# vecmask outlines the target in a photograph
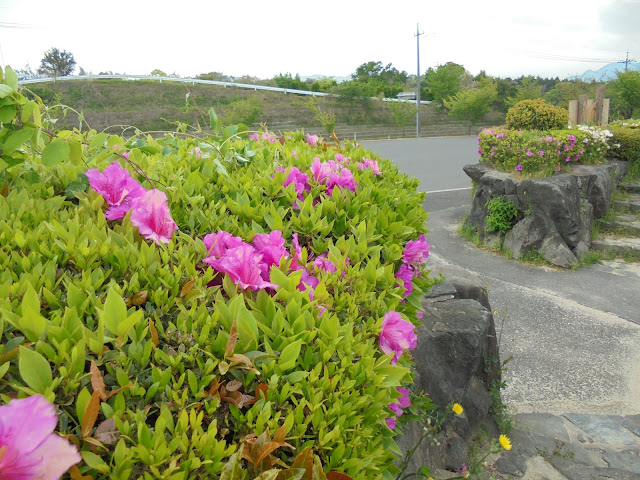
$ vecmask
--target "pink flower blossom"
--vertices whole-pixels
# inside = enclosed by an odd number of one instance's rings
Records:
[[[309,273],[306,269],[302,268],[302,274],[300,282],[297,287],[299,291],[306,291],[308,288],[313,290],[319,285],[320,281],[317,277]]]
[[[571,161],[571,157],[570,156],[566,156],[565,160],[566,162],[570,162]]]
[[[410,266],[403,263],[400,267],[397,273],[395,274],[395,278],[402,281],[402,285],[398,284],[398,286],[404,287],[405,291],[403,294],[406,298],[411,294],[413,290],[413,286],[412,281],[413,281],[414,273]]]
[[[291,154],[294,158],[298,159],[298,155],[296,151],[294,149],[293,151],[292,149]]]
[[[57,480],[72,466],[80,462],[82,458],[75,447],[66,440],[53,432],[57,424],[57,419],[54,406],[41,395],[36,395],[21,399],[13,399],[6,405],[0,407],[0,480]]]
[[[335,158],[336,161],[340,163],[349,164],[349,158],[345,157],[340,153],[336,153]]]
[[[263,279],[261,266],[262,260],[262,255],[258,253],[254,247],[248,244],[244,243],[239,246],[228,249],[223,256],[217,259],[209,258],[207,263],[220,272],[228,274],[234,282],[244,290],[249,289],[255,290],[267,288],[276,288],[277,286]]]
[[[531,156],[534,154],[532,152],[528,150],[526,153],[526,155],[530,157]]]
[[[423,265],[427,263],[430,248],[430,244],[426,240],[425,234],[421,234],[417,240],[407,242],[402,256],[403,262],[415,265]]]
[[[319,140],[319,137],[316,135],[312,135],[306,134],[306,140],[308,144],[312,146],[316,144]]]
[[[424,311],[422,310],[418,310],[416,314],[417,319],[421,320],[424,316]]]
[[[561,171],[561,167],[558,165],[556,168],[556,169],[559,173]]]
[[[198,159],[201,157],[202,152],[200,148],[199,147],[195,147],[191,149],[189,153],[193,155]]]
[[[385,419],[385,420],[389,429],[393,431],[396,427],[397,426],[396,421],[396,417],[389,417]]]
[[[365,158],[363,158],[363,162],[358,162],[356,167],[360,170],[362,170],[366,168],[370,168],[375,175],[382,175],[377,162],[378,161]]]
[[[207,249],[207,257],[203,260],[205,263],[209,263],[208,259],[212,258],[218,258],[224,255],[228,249],[240,246],[244,243],[240,237],[236,237],[225,231],[219,231],[216,233],[210,233],[203,238],[203,242]]]
[[[136,180],[132,178],[127,170],[122,168],[116,161],[108,166],[101,172],[97,169],[91,169],[87,170],[86,175],[92,188],[98,193],[102,195],[105,200],[110,207],[105,213],[105,217],[109,220],[115,220],[123,218],[131,208],[134,199],[142,195],[147,191]]]
[[[480,149],[482,148],[478,149],[478,154],[482,155],[482,149]]]
[[[257,132],[250,135],[249,134],[249,139],[255,141],[259,140],[260,137],[258,133]]]
[[[516,166],[516,170],[518,171],[522,171],[523,167],[521,164],[519,164]]]
[[[262,263],[267,267],[263,269],[263,273],[266,273],[266,278],[269,278],[268,274],[271,266],[274,265],[278,266],[282,258],[288,258],[289,254],[284,247],[285,240],[282,236],[282,232],[278,230],[275,230],[268,234],[258,234],[254,236],[253,243],[258,253],[262,255]]]
[[[355,180],[351,171],[346,168],[342,168],[339,173],[331,173],[328,178],[326,182],[327,190],[327,194],[331,196],[335,187],[337,187],[341,190],[346,189],[352,192],[355,192],[358,184]]]
[[[314,159],[310,168],[310,169],[315,180],[319,183],[323,183],[329,176],[333,172],[332,163],[335,164],[335,162],[321,162],[318,157],[314,157]]]
[[[333,273],[337,271],[335,264],[328,259],[328,253],[323,253],[325,254],[320,255],[314,260],[313,265],[316,267],[326,271],[326,272]]]
[[[262,139],[266,139],[267,140],[271,143],[275,143],[276,141],[275,137],[272,136],[266,133],[263,133],[262,135]]]
[[[131,223],[138,228],[140,232],[146,239],[150,239],[158,244],[163,243],[169,243],[173,233],[178,227],[171,217],[167,201],[167,197],[165,193],[156,189],[152,189],[141,196],[134,199],[132,206]]]
[[[288,172],[288,173],[283,184],[284,188],[293,183],[296,191],[298,200],[303,201],[304,199],[304,194],[311,190],[309,183],[308,184],[309,179],[308,175],[302,172],[296,167],[290,167],[289,169],[285,169],[281,167],[277,167],[276,170],[278,172]]]
[[[121,155],[126,159],[128,160],[129,158],[129,154],[130,156],[129,152],[123,152]]]
[[[379,341],[381,350],[386,354],[394,354],[391,364],[395,364],[406,349],[414,349],[417,345],[417,337],[414,331],[415,328],[413,324],[401,318],[400,314],[394,311],[389,311],[384,317],[381,327],[381,331],[379,335]]]
[[[539,156],[544,156],[545,154],[545,152],[543,151],[539,151],[537,152]]]

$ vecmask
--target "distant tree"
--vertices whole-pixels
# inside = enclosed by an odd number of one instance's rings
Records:
[[[227,82],[231,80],[230,77],[220,72],[208,72],[210,73],[200,74],[196,77],[199,79],[209,80],[220,81],[227,81]]]
[[[455,95],[444,100],[446,108],[449,109],[449,115],[459,120],[463,120],[467,122],[467,133],[470,133],[471,124],[484,116],[490,109],[493,102],[497,99],[498,91],[496,83],[490,78],[480,82],[479,88],[471,88],[463,89]]]
[[[167,77],[167,73],[159,69],[155,69],[149,74],[152,76],[158,76]]]
[[[367,110],[371,105],[371,98],[377,94],[374,85],[354,80],[350,81],[342,82],[331,89],[331,93],[340,96],[346,105],[353,106],[358,103]]]
[[[381,93],[387,98],[395,97],[398,93],[402,91],[409,77],[408,73],[404,71],[399,71],[390,63],[385,66],[380,62],[375,62],[371,61],[360,65],[352,76],[352,81],[370,85],[374,92],[374,97]]]
[[[311,86],[311,90],[321,92],[327,92],[337,85],[337,82],[332,78],[328,77],[324,77],[314,81]]]
[[[544,94],[544,99],[553,105],[568,108],[569,101],[577,99],[580,95],[587,94],[591,98],[595,98],[597,88],[598,84],[594,83],[589,83],[579,80],[574,80],[572,81],[560,81],[556,83],[554,87]]]
[[[301,90],[309,90],[309,86],[305,82],[301,80],[299,74],[297,74],[293,78],[290,72],[285,74],[280,74],[272,79],[277,87],[283,88]]]
[[[50,76],[55,78],[58,77],[70,75],[74,70],[76,63],[72,54],[64,50],[61,51],[56,48],[52,48],[47,51],[41,61],[41,64],[38,70],[38,73]]]
[[[618,105],[618,110],[628,119],[640,115],[640,71],[635,71],[631,70],[626,72],[618,72],[616,80],[612,82]]]
[[[404,137],[406,127],[412,123],[415,119],[416,115],[419,111],[413,103],[403,102],[387,102],[388,105],[397,126],[403,128],[403,135]]]
[[[543,97],[542,96],[543,85],[539,83],[539,79],[530,76],[520,78],[520,85],[516,87],[515,94],[507,99],[505,103],[509,108],[523,100],[530,100]]]
[[[460,90],[465,71],[464,66],[448,61],[445,65],[441,65],[434,69],[430,67],[426,74],[425,82],[430,99],[444,107],[444,100],[457,94]]]
[[[86,75],[86,74],[85,70],[81,67],[79,67],[79,70],[78,75],[82,76]]]

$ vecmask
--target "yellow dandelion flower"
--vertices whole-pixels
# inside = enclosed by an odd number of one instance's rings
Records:
[[[512,447],[510,439],[505,435],[500,435],[499,440],[500,445],[507,451],[511,449]]]
[[[452,410],[457,415],[461,415],[463,412],[464,411],[462,406],[460,404],[456,403],[454,403]]]

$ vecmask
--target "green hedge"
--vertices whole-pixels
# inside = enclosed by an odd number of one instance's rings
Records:
[[[613,123],[608,127],[613,134],[612,143],[617,146],[611,152],[611,156],[614,158],[628,161],[630,171],[640,173],[640,121],[627,120]]]
[[[415,276],[412,295],[405,297],[396,277],[405,246],[425,232],[424,194],[416,192],[418,181],[401,174],[394,165],[354,145],[310,144],[302,132],[291,132],[278,139],[265,135],[254,141],[237,126],[219,130],[213,111],[210,117],[219,137],[197,138],[177,133],[156,140],[139,132],[129,138],[77,130],[54,132],[40,101],[23,98],[9,73],[2,88],[2,131],[4,183],[0,200],[0,332],[0,394],[3,400],[40,393],[55,404],[60,415],[57,430],[80,448],[83,458],[78,472],[98,478],[217,478],[227,462],[238,463],[238,448],[279,431],[295,451],[279,440],[275,455],[288,466],[299,452],[313,452],[327,471],[343,472],[357,479],[391,478],[398,450],[385,420],[391,413],[387,406],[400,396],[395,388],[411,382],[409,355],[403,355],[396,366],[379,348],[378,337],[384,314],[395,310],[414,323],[420,307],[419,298],[433,282],[425,273]],[[276,291],[241,289],[227,275],[223,278],[202,261],[208,252],[201,238],[221,229],[250,242],[256,234],[280,230],[293,256],[293,234],[297,232],[304,262],[323,254],[339,268],[335,273],[313,270],[319,280],[313,298],[298,289],[302,272],[291,270],[291,257],[270,271]],[[166,246],[143,239],[127,214],[122,220],[106,221],[104,198],[88,186],[87,168],[103,169],[116,160],[144,186],[165,191],[172,216],[179,228]],[[329,197],[325,186],[313,182],[307,198],[299,202],[294,184],[283,188],[285,176],[277,167],[295,166],[306,173],[315,159],[336,161],[339,154],[358,185],[355,193],[336,188]],[[380,176],[356,166],[366,158],[379,160]]]
[[[566,127],[568,123],[568,112],[565,108],[555,106],[547,103],[542,99],[533,99],[520,101],[508,110],[506,117],[506,127],[510,129],[519,130],[535,130],[544,131],[562,129]]]

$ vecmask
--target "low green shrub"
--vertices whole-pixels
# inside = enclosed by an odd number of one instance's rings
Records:
[[[561,107],[556,107],[547,103],[542,99],[534,99],[520,101],[508,110],[506,117],[506,124],[507,128],[517,130],[537,130],[541,131],[554,130],[566,128],[568,121],[568,111]]]
[[[550,176],[556,173],[564,171],[572,164],[595,164],[605,161],[606,156],[613,150],[610,138],[610,131],[583,127],[562,130],[534,131],[511,130],[504,127],[495,127],[490,129],[484,129],[480,134],[478,139],[480,156],[482,161],[492,165],[497,169],[508,172],[518,172],[524,175],[533,176]]]
[[[415,323],[421,307],[419,299],[432,282],[422,264],[406,266],[408,247],[424,240],[426,217],[417,181],[398,172],[398,168],[353,144],[342,145],[317,142],[301,132],[290,132],[277,139],[266,132],[252,135],[235,126],[220,130],[215,113],[211,111],[211,126],[218,135],[202,139],[178,132],[156,139],[139,132],[128,138],[91,131],[54,131],[41,100],[25,98],[18,89],[17,77],[8,67],[0,93],[3,186],[0,198],[0,395],[3,401],[40,393],[56,405],[60,421],[56,430],[79,448],[83,459],[73,478],[211,478],[247,467],[249,474],[274,465],[305,467],[305,478],[324,478],[315,469],[341,472],[359,480],[388,478],[399,471],[393,463],[399,452],[387,421],[394,416],[389,408],[401,395],[397,388],[411,383],[410,358],[403,354],[396,365],[379,345],[382,320],[392,311]],[[103,170],[116,162],[147,189],[157,189],[178,230],[168,229],[168,242],[147,240],[132,209],[120,220],[105,219],[106,199],[89,186],[88,169]],[[203,261],[208,256],[205,235],[224,230],[244,242],[253,242],[257,235],[280,231],[288,254],[269,269],[268,288],[248,289]],[[286,181],[295,167],[309,176],[308,190]],[[312,290],[301,291],[303,270],[294,268],[294,262],[318,280]],[[310,173],[314,165],[323,167],[335,164],[324,183]],[[113,205],[120,206],[127,193],[123,190]],[[172,227],[165,220],[153,228]]]
[[[609,129],[613,134],[612,143],[617,147],[611,150],[611,156],[617,159],[629,161],[629,174],[635,178],[640,177],[640,121],[626,120],[624,121],[616,122],[609,125]]]
[[[518,210],[517,206],[502,196],[496,196],[487,201],[486,205],[488,212],[485,220],[487,233],[497,231],[503,235],[514,226],[518,214]]]

